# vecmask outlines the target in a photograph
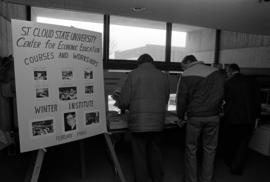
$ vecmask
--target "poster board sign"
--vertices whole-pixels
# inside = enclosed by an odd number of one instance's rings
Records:
[[[19,129],[20,147],[21,152],[24,152],[56,145],[81,139],[103,133],[107,131],[106,124],[102,54],[102,34],[96,32],[77,29],[75,28],[44,24],[33,22],[17,20],[12,20],[12,35],[14,55],[15,75],[18,118]]]

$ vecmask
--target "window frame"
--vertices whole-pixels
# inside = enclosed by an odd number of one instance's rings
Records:
[[[110,29],[110,15],[108,14],[100,14],[103,15],[103,68],[105,69],[118,70],[131,70],[137,67],[137,63],[136,60],[114,59],[110,59],[109,56],[109,51]],[[166,71],[183,71],[180,62],[171,62],[171,57],[172,27],[173,23],[167,22],[166,23],[166,28],[165,49],[165,60],[163,61],[155,61],[155,65],[160,69]],[[216,42],[214,54],[215,54],[215,58],[212,63],[217,63],[219,62],[220,40],[220,30],[216,28]],[[27,6],[26,10],[27,12],[27,19],[31,21],[31,6]]]
[[[137,67],[137,62],[133,60],[117,59],[109,59],[109,42],[110,34],[109,36],[110,30],[110,15],[104,15],[104,28],[103,33],[104,31],[104,36],[103,61],[104,69],[118,70],[131,70]],[[163,61],[155,61],[155,65],[160,69],[166,71],[182,71],[181,64],[179,63],[174,62],[170,62],[171,39],[172,25],[173,24],[167,22],[166,25],[166,36],[165,41],[166,39],[165,46],[165,60]]]

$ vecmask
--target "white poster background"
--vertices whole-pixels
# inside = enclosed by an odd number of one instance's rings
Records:
[[[33,22],[16,20],[12,20],[12,33],[14,57],[17,106],[19,127],[20,151],[24,152],[56,145],[73,141],[103,133],[107,131],[106,125],[103,70],[101,40],[101,33],[60,26],[44,24]],[[75,117],[75,127],[72,129],[67,129],[65,123],[68,113],[72,113],[69,117]]]

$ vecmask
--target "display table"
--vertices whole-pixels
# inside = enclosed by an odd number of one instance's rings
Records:
[[[111,111],[108,114],[108,129],[109,131],[125,129],[128,127],[127,122],[127,114],[118,114],[117,112]],[[165,120],[165,124],[166,128],[176,127],[177,125],[173,123],[178,120],[178,118],[175,111],[167,111]]]

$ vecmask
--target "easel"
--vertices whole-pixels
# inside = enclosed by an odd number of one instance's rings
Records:
[[[25,182],[37,182],[38,180],[38,179],[42,165],[45,155],[46,149],[38,149],[36,153],[34,159],[35,161],[32,162],[29,167],[25,178]]]
[[[46,149],[40,149],[36,151],[34,152],[36,152],[33,160],[28,169],[24,182],[38,182],[38,180],[42,165],[46,153]],[[115,169],[119,177],[121,182],[126,182],[125,178],[122,171],[119,161],[116,154],[110,137],[108,133],[104,133],[105,140],[107,145],[112,159],[114,164]],[[79,144],[80,146],[80,153],[81,173],[81,178],[84,179],[86,175],[85,153],[84,141],[81,140]]]
[[[121,167],[116,154],[114,148],[110,137],[108,133],[104,133],[105,139],[111,155],[112,161],[113,159],[114,166],[119,177],[121,182],[126,182],[125,178],[122,171]]]

